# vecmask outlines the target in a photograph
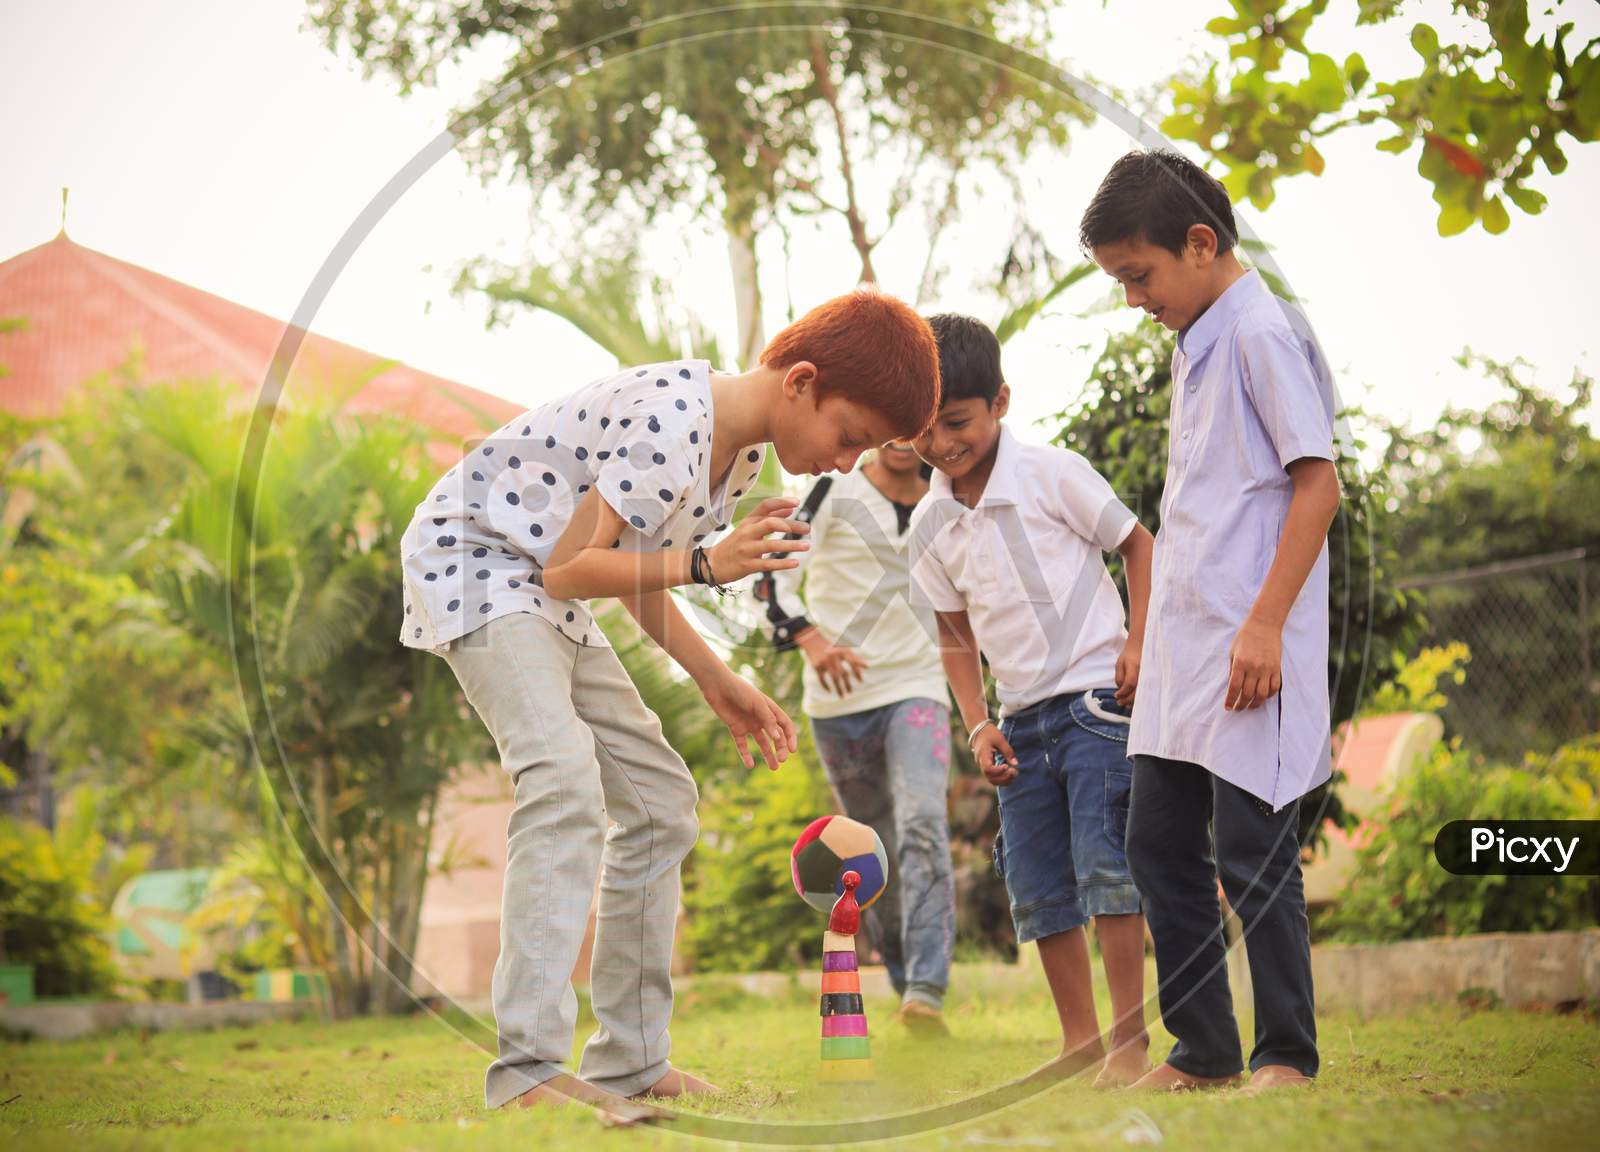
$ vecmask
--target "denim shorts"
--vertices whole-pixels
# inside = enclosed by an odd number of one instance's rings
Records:
[[[1000,729],[1012,746],[1018,762],[1016,779],[998,789],[1002,829],[993,849],[996,869],[1006,882],[1018,944],[1074,929],[1095,916],[1137,914],[1142,906],[1126,860],[1125,839],[1132,772],[1126,749],[1131,712],[1116,702],[1111,688],[1051,697],[1004,719]]]

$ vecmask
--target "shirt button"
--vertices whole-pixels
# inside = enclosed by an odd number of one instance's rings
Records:
[[[1197,388],[1197,384],[1192,383],[1188,385],[1188,391],[1192,393],[1196,392]]]
[[[1182,433],[1182,439],[1186,440],[1190,438],[1191,432],[1187,430]]]

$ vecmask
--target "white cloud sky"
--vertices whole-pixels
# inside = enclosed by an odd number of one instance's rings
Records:
[[[9,165],[0,197],[0,260],[49,239],[57,231],[60,186],[72,188],[67,230],[78,242],[280,317],[291,316],[334,243],[385,182],[440,130],[467,83],[402,99],[386,79],[370,80],[323,48],[296,0],[224,5],[191,0],[109,5],[72,1],[12,9],[0,55],[0,131]],[[1445,404],[1481,405],[1491,389],[1451,363],[1465,345],[1498,358],[1525,357],[1552,388],[1594,365],[1593,306],[1587,276],[1600,240],[1600,149],[1571,145],[1567,173],[1535,182],[1551,199],[1542,217],[1514,216],[1509,234],[1438,238],[1429,187],[1415,173],[1415,158],[1376,153],[1374,129],[1329,140],[1326,176],[1280,181],[1277,203],[1265,214],[1241,209],[1302,298],[1350,399],[1397,419],[1429,422]],[[559,320],[534,315],[487,333],[481,304],[449,295],[455,267],[480,254],[515,258],[548,222],[534,220],[525,193],[514,187],[483,188],[451,154],[419,180],[364,241],[314,319],[318,331],[531,405],[610,368],[604,353]],[[1211,42],[1200,29],[1225,6],[1188,0],[1084,2],[1062,4],[1053,23],[1061,63],[1129,92],[1150,84]],[[1044,438],[1029,422],[1071,401],[1107,325],[1127,322],[1120,316],[1071,316],[1107,289],[1105,280],[1083,289],[1007,347],[1020,434]],[[1119,130],[1103,122],[1076,132],[1069,154],[1031,162],[1020,175],[1031,217],[1061,256],[1074,259],[1077,216],[1109,163],[1130,146]],[[932,307],[970,309],[993,320],[994,302],[980,290],[1000,263],[1016,214],[1009,187],[967,198],[939,253],[948,271]],[[762,241],[768,333],[781,324],[788,296],[799,310],[852,286],[856,262],[837,221],[817,233],[795,231],[787,267],[776,235]],[[707,228],[654,237],[646,250],[671,274],[676,292],[731,336],[733,308],[725,245]],[[1354,0],[1334,0],[1318,48],[1340,56],[1359,48],[1380,77],[1412,66],[1402,28],[1354,29]],[[923,259],[918,230],[898,227],[876,257],[886,289],[910,295]],[[1448,20],[1446,2],[1412,5]]]

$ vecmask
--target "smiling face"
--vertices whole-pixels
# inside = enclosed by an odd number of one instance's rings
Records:
[[[896,441],[886,444],[878,450],[877,458],[882,467],[888,472],[896,476],[908,475],[916,472],[923,464],[910,443]]]
[[[814,367],[805,361],[788,367],[782,387],[782,409],[774,423],[772,445],[785,471],[795,475],[817,475],[832,471],[847,473],[852,471],[863,452],[891,440],[896,433],[888,416],[837,393],[818,400]]]
[[[1001,424],[1009,403],[1009,385],[1002,384],[992,405],[979,396],[953,401],[942,407],[932,428],[913,443],[920,458],[953,480],[963,478],[991,456],[997,447]]]
[[[1140,237],[1101,244],[1090,251],[1095,263],[1125,287],[1127,306],[1144,310],[1154,321],[1175,332],[1184,330],[1203,314],[1219,293],[1215,281],[1217,235],[1206,225],[1193,225],[1180,255]]]

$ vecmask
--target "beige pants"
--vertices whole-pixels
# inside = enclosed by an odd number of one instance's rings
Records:
[[[519,613],[502,617],[449,644],[443,655],[496,742],[503,766],[515,783],[515,806],[508,826],[508,862],[503,891],[500,951],[492,982],[500,1055],[486,1073],[486,1104],[494,1109],[562,1072],[571,1052],[578,1003],[570,978],[582,944],[597,870],[600,889],[590,995],[599,1027],[583,1049],[580,1076],[618,1094],[637,1094],[669,1070],[670,964],[679,895],[679,865],[697,839],[696,786],[683,760],[665,741],[658,718],[645,706],[613,649],[576,645],[535,614]]]

